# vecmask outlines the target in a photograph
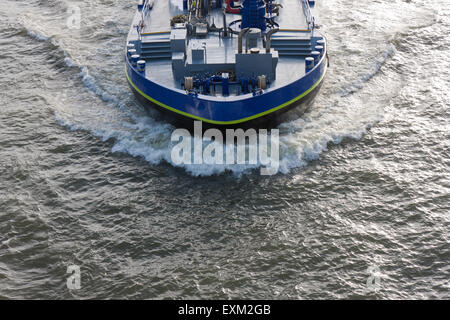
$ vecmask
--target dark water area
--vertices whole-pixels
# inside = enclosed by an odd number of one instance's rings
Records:
[[[348,298],[379,299],[450,299],[449,201],[450,10],[447,0],[317,1],[316,17],[330,44],[331,65],[324,85],[311,110],[301,119],[280,125],[280,173],[274,176],[260,176],[258,167],[178,166],[170,162],[171,134],[174,128],[145,111],[135,99],[126,82],[122,54],[135,6],[133,1],[3,0],[0,4],[0,260],[0,299],[124,298],[129,299],[327,299]],[[81,271],[81,289],[69,290],[66,285],[67,267],[78,264]],[[68,7],[79,5],[82,20],[80,30],[67,28]]]

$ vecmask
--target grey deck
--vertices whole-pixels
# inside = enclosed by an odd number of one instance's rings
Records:
[[[302,4],[300,0],[279,0],[278,2],[283,5],[283,9],[280,9],[280,15],[277,20],[277,23],[279,23],[281,28],[286,29],[299,29],[304,30],[308,29],[308,24],[306,18],[303,14]]]
[[[286,47],[283,43],[290,43],[290,39],[303,39],[307,41],[312,35],[308,32],[304,32],[308,27],[307,20],[303,13],[301,0],[281,0],[277,2],[283,5],[279,16],[276,21],[280,26],[280,32],[272,36],[275,41],[279,40],[276,49],[284,52],[286,56],[280,57],[276,73],[277,79],[270,87],[278,87],[289,83],[303,76],[305,72],[304,55],[295,53],[295,48]],[[142,42],[162,41],[167,40],[168,35],[160,32],[170,32],[170,17],[183,13],[182,4],[184,0],[154,0],[154,6],[149,15],[144,27],[142,38]],[[237,35],[227,39],[220,39],[216,33],[211,33],[204,39],[189,39],[190,42],[206,43],[207,49],[207,61],[211,63],[218,62],[233,62],[237,51]],[[147,60],[146,77],[153,81],[169,87],[174,87],[180,89],[180,85],[173,77],[170,57],[164,48],[165,44],[161,43],[160,58]],[[213,10],[212,18],[216,26],[221,27],[223,23],[221,10]],[[235,20],[241,19],[240,15],[227,14],[227,24]],[[136,14],[133,24],[136,25],[140,19],[140,15]],[[133,27],[129,35],[133,38]],[[301,42],[297,47],[301,49]]]

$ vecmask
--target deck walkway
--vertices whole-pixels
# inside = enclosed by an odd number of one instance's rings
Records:
[[[304,14],[301,0],[279,0],[278,2],[284,7],[280,9],[280,14],[276,21],[280,26],[280,29],[289,29],[308,30],[308,25],[307,20]]]

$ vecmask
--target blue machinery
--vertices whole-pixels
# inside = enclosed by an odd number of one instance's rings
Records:
[[[266,17],[265,19],[266,11],[266,7],[265,3],[261,0],[244,0],[243,4],[243,8],[241,9],[242,19],[241,29],[250,28],[258,28],[264,32],[266,29]],[[268,1],[271,3],[272,1]]]

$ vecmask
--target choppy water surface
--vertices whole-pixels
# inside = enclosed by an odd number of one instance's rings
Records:
[[[72,2],[65,0],[4,0],[0,2],[0,266],[0,298],[184,298],[243,298],[296,299],[327,298],[450,298],[449,199],[450,8],[446,0],[318,1],[318,21],[330,42],[331,67],[324,86],[311,111],[297,121],[281,125],[281,173],[273,177],[261,177],[258,170],[242,167],[225,168],[205,166],[177,167],[170,162],[170,137],[173,127],[146,113],[136,102],[127,85],[121,55],[135,5],[133,0],[87,0]],[[66,286],[67,269],[71,265],[81,266],[81,290],[69,291]],[[80,30],[67,29],[68,8],[74,3],[81,8],[82,21]]]

